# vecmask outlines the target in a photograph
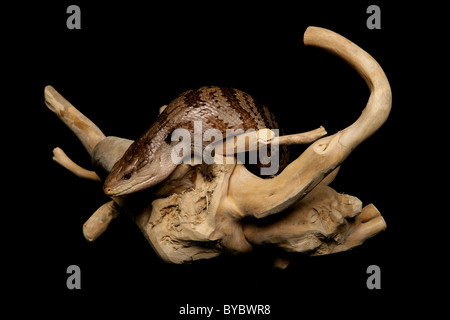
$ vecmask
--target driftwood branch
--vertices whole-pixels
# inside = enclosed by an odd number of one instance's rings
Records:
[[[260,145],[314,143],[275,178],[263,179],[252,174],[241,164],[211,164],[211,177],[204,174],[200,167],[187,164],[180,165],[166,180],[146,191],[129,197],[113,197],[111,201],[100,207],[84,224],[83,233],[88,241],[94,241],[107,229],[111,221],[122,211],[130,213],[144,235],[161,258],[170,263],[181,263],[218,256],[223,252],[246,252],[256,245],[270,245],[289,252],[300,252],[311,255],[328,254],[350,249],[386,228],[385,221],[372,203],[363,207],[361,201],[353,196],[340,194],[328,186],[336,175],[340,165],[359,144],[372,134],[386,121],[391,107],[391,91],[384,72],[375,60],[352,42],[329,30],[313,27],[307,29],[304,38],[305,44],[322,48],[341,57],[359,72],[371,90],[371,95],[361,116],[349,127],[331,136],[323,137],[326,133],[324,128],[288,136],[275,137],[273,131],[263,129],[247,136],[236,136],[231,154],[222,145],[217,149],[219,156],[233,156],[236,150],[257,150]],[[95,180],[102,180],[131,144],[131,140],[115,137],[105,137],[98,127],[61,96],[54,88],[48,85],[45,89],[45,103],[79,138],[91,157],[95,172],[79,167],[59,148],[54,149],[54,160],[78,176]],[[269,224],[260,223],[262,218],[283,211],[283,214]],[[276,263],[280,267],[285,267],[289,261],[279,258]]]
[[[51,86],[46,86],[44,91],[45,103],[49,109],[53,112],[74,132],[88,152],[91,156],[96,145],[106,137],[97,126],[80,112],[69,102],[63,97]]]
[[[232,137],[227,137],[226,139],[218,141],[212,144],[211,147],[215,149],[215,153],[220,156],[223,155],[229,156],[241,152],[255,151],[262,148],[266,148],[273,144],[284,145],[304,144],[308,144],[327,134],[326,130],[322,127],[306,132],[295,134],[280,136],[276,136],[272,130],[268,129],[261,129],[238,135]]]
[[[45,103],[48,108],[53,112],[70,128],[83,144],[90,156],[94,156],[95,147],[107,139],[98,127],[55,90],[52,86],[47,86],[44,91]],[[99,208],[86,222],[83,227],[83,232],[86,239],[92,242],[105,231],[109,225],[110,221],[119,214],[120,208],[113,200]],[[95,171],[88,170],[81,167],[71,160],[64,152],[61,148],[57,147],[53,150],[53,160],[77,176],[83,178],[98,181],[102,181]]]
[[[113,219],[119,215],[121,208],[113,201],[111,201],[106,203],[102,206],[87,220],[83,226],[83,233],[85,238],[89,241],[93,241],[97,239],[108,227],[110,223]]]
[[[85,169],[81,167],[72,161],[64,152],[61,148],[57,147],[53,150],[53,160],[74,174],[79,177],[96,181],[101,181],[100,177],[93,171]]]
[[[372,57],[359,47],[345,38],[329,30],[310,26],[305,32],[304,39],[306,45],[315,46],[331,52],[339,56],[356,69],[368,84],[371,94],[366,106],[358,120],[350,126],[335,134],[318,140],[305,150],[302,155],[285,168],[279,175],[272,179],[262,179],[252,174],[242,165],[237,165],[230,179],[227,193],[218,214],[219,224],[213,235],[213,239],[220,239],[238,252],[251,250],[251,246],[245,239],[243,232],[238,232],[240,219],[245,216],[252,216],[260,218],[282,211],[303,198],[331,172],[342,163],[353,150],[363,141],[371,135],[387,120],[391,107],[391,92],[389,83],[382,69]]]

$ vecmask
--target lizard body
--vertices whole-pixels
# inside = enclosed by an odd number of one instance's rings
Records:
[[[188,129],[193,135],[194,121],[201,121],[203,131],[210,129],[217,129],[223,133],[228,129],[256,130],[264,128],[278,129],[278,125],[273,115],[266,107],[259,103],[248,94],[238,89],[209,86],[184,92],[171,102],[160,114],[155,123],[137,140],[129,147],[122,157],[112,168],[104,183],[104,192],[108,195],[116,196],[128,194],[148,188],[166,179],[175,169],[177,165],[171,159],[171,152],[174,144],[170,138],[173,131],[179,128]]]

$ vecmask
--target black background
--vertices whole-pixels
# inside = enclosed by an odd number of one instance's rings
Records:
[[[145,319],[177,318],[180,307],[187,305],[220,307],[224,304],[268,304],[272,314],[255,319],[301,319],[313,313],[317,316],[353,316],[356,311],[367,316],[423,309],[436,310],[423,299],[432,294],[440,266],[431,262],[436,241],[422,232],[440,225],[422,217],[434,212],[427,201],[418,200],[432,187],[433,166],[423,182],[419,157],[432,148],[426,146],[429,141],[418,129],[426,131],[429,124],[427,118],[434,107],[419,84],[433,68],[424,63],[421,48],[428,30],[421,21],[440,8],[418,8],[377,3],[381,9],[381,30],[369,30],[366,26],[368,1],[340,4],[324,3],[288,5],[284,3],[246,4],[229,2],[215,3],[144,5],[132,2],[91,4],[83,1],[74,3],[62,2],[55,4],[16,5],[4,10],[3,35],[6,74],[4,130],[10,123],[14,131],[8,130],[4,144],[9,148],[3,159],[6,168],[4,178],[14,191],[4,196],[4,204],[14,200],[15,207],[4,208],[5,281],[12,286],[4,287],[16,312],[63,316],[71,314],[113,314],[122,310]],[[52,149],[58,145],[79,165],[90,168],[89,157],[73,133],[47,109],[43,101],[43,89],[49,83],[107,134],[136,139],[156,118],[160,106],[168,103],[183,91],[205,85],[220,85],[238,88],[249,93],[271,109],[287,133],[306,131],[323,125],[331,135],[356,120],[368,99],[369,91],[360,76],[339,58],[317,49],[303,47],[302,40],[304,30],[311,25],[328,28],[348,38],[371,54],[384,69],[393,90],[393,107],[390,117],[381,129],[356,149],[344,163],[332,187],[338,191],[356,196],[365,204],[374,203],[387,222],[388,229],[351,251],[322,257],[295,256],[287,270],[272,269],[272,255],[260,250],[242,256],[226,256],[189,265],[169,265],[159,259],[128,216],[119,216],[96,242],[88,243],[82,236],[82,225],[96,209],[108,200],[98,183],[79,179],[52,161]],[[72,3],[81,7],[81,30],[68,30],[66,9]],[[381,267],[381,291],[366,288],[367,267],[373,264]],[[67,267],[73,263],[81,268],[81,290],[67,290]],[[216,314],[216,318],[234,318]]]

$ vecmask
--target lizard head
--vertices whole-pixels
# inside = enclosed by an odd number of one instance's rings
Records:
[[[175,169],[177,165],[171,159],[171,146],[163,142],[158,146],[145,145],[145,140],[141,139],[134,142],[127,150],[120,160],[115,163],[107,177],[104,183],[103,189],[105,193],[110,196],[120,196],[136,192],[153,186],[167,178]],[[151,148],[151,152],[148,152],[149,148]]]

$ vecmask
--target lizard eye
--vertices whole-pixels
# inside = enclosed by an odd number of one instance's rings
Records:
[[[131,178],[132,172],[130,172],[126,173],[123,177],[123,180],[129,180]]]

